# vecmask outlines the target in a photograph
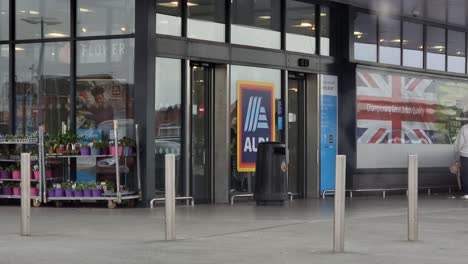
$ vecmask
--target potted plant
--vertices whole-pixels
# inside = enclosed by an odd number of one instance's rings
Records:
[[[73,183],[69,181],[65,182],[62,185],[63,190],[64,190],[66,198],[67,197],[74,197],[74,193],[72,187]]]
[[[98,143],[101,141],[94,141],[90,143],[89,144],[90,150],[90,154],[94,156],[100,155],[101,153],[101,145]]]
[[[9,182],[6,182],[8,183],[4,183],[3,186],[3,195],[7,195],[10,196],[14,193],[13,192],[11,185],[13,183]]]
[[[109,155],[109,141],[105,140],[102,140],[97,143],[100,148],[101,152],[99,153],[102,155]]]
[[[62,190],[62,185],[57,183],[58,184],[54,184],[55,193],[55,197],[64,197],[65,194],[63,188]]]
[[[10,186],[12,189],[12,194],[16,196],[20,196],[21,194],[20,182],[12,182],[11,181]]]
[[[55,188],[48,188],[47,191],[47,196],[50,197],[55,197]]]
[[[51,165],[46,165],[46,179],[50,179],[54,177],[53,169],[52,169]]]
[[[65,139],[63,135],[58,135],[56,138],[55,145],[53,147],[57,155],[62,155],[64,154],[66,150],[65,145]]]
[[[123,138],[119,140],[119,146],[122,146],[122,155],[125,156],[131,156],[133,153],[133,148],[135,147],[135,143],[133,139],[127,137],[123,137]]]
[[[92,189],[94,188],[95,184],[93,183],[83,183],[83,196],[86,197],[92,197]]]
[[[105,182],[101,182],[101,187],[105,193],[114,193],[115,191],[115,186],[114,182],[107,180]]]
[[[92,196],[95,197],[100,197],[102,194],[102,190],[101,185],[94,184],[94,188],[92,190]]]
[[[46,138],[44,145],[45,143],[45,148],[47,148],[47,153],[50,155],[52,155],[56,153],[56,148],[58,144],[58,141],[57,136],[47,136],[47,140]]]
[[[15,164],[8,166],[8,170],[10,171],[12,178],[12,179],[19,180],[21,179],[21,172],[19,166]]]
[[[77,197],[83,197],[84,193],[83,192],[83,184],[81,183],[77,183],[75,182],[72,186],[72,188],[74,192],[74,196]]]
[[[38,165],[34,165],[33,168],[33,179],[35,180],[39,180],[40,178],[40,174],[39,167]]]
[[[8,169],[3,167],[0,167],[0,179],[10,179],[10,175]]]
[[[36,186],[31,185],[30,190],[30,196],[33,197],[39,196],[39,188]]]
[[[89,156],[90,154],[90,147],[88,146],[76,144],[74,145],[79,147],[80,155],[83,156]]]
[[[122,156],[123,147],[120,145],[119,144],[116,151],[115,145],[115,141],[109,141],[109,151],[110,155],[115,156],[117,152],[119,156]]]

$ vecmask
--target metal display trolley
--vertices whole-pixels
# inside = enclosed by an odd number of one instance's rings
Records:
[[[34,179],[34,177],[31,177],[31,182],[37,184],[38,191],[38,195],[34,196],[31,196],[32,203],[34,207],[39,207],[43,201],[43,197],[42,195],[44,183],[44,155],[43,157],[44,149],[44,127],[40,126],[38,131],[37,136],[30,137],[26,137],[23,139],[12,139],[4,138],[0,139],[0,146],[14,146],[18,147],[21,146],[23,151],[26,146],[37,148],[37,155],[31,155],[31,165],[38,165],[39,171],[39,179]],[[20,155],[2,155],[0,158],[0,163],[5,164],[18,164],[21,162]],[[2,191],[0,194],[0,199],[21,199],[21,195],[5,194]],[[9,183],[13,182],[20,183],[22,179],[15,179],[10,178],[6,179],[0,179],[0,187],[5,185],[5,183]],[[46,180],[52,180],[51,178]]]
[[[141,183],[139,130],[138,124],[134,125],[136,149],[135,154],[125,156],[120,154],[118,150],[118,141],[119,137],[118,133],[118,120],[113,120],[114,128],[113,132],[115,148],[115,155],[88,155],[84,156],[76,155],[52,155],[46,154],[45,157],[46,164],[50,164],[55,162],[56,165],[61,162],[64,166],[65,170],[62,174],[61,180],[67,180],[69,175],[68,171],[71,160],[85,157],[89,157],[99,159],[113,159],[116,165],[101,167],[96,164],[96,173],[115,174],[115,192],[106,192],[98,197],[48,197],[46,191],[43,198],[45,202],[56,202],[59,206],[61,202],[70,201],[108,201],[107,208],[115,208],[119,204],[126,202],[130,207],[134,206],[136,201],[142,199]],[[130,169],[127,165],[128,160],[133,158],[136,169],[136,188],[133,190],[122,190],[120,186],[128,187],[126,178],[130,171]],[[125,179],[122,186],[121,178],[123,175]]]

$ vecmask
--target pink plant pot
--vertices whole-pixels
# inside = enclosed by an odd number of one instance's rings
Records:
[[[18,196],[22,195],[21,194],[21,188],[19,187],[14,187],[12,188],[13,194],[13,195]]]
[[[40,172],[38,171],[33,171],[33,177],[35,180],[39,180],[40,178]]]
[[[114,156],[116,155],[116,151],[115,146],[110,146],[109,149],[110,155]],[[118,150],[118,155],[121,156],[122,156],[123,149],[124,148],[119,146],[117,152]]]
[[[17,180],[21,179],[21,171],[19,170],[16,170],[12,171],[12,179],[19,179]]]
[[[46,178],[48,179],[53,178],[53,170],[49,170],[51,169],[47,170],[46,171]]]
[[[37,187],[31,187],[30,190],[30,195],[34,197],[35,196],[39,196],[39,191]]]

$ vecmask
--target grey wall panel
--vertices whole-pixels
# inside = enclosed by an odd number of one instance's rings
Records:
[[[185,39],[169,37],[161,36],[159,34],[156,40],[156,56],[166,57],[170,57],[185,58],[187,54],[186,44],[186,40]]]
[[[306,144],[307,148],[306,153],[306,167],[307,197],[316,198],[320,197],[319,190],[319,173],[318,156],[319,120],[319,112],[318,108],[319,106],[318,101],[319,97],[318,76],[315,74],[307,74],[306,107],[305,105],[306,113]]]
[[[229,201],[230,160],[230,131],[229,108],[229,75],[228,66],[224,65],[215,66],[214,97],[214,104],[213,109],[215,109],[214,114],[214,139],[213,154],[214,194],[215,203],[228,203]]]
[[[237,62],[245,64],[249,64],[262,65],[273,67],[282,68],[286,65],[286,59],[284,51],[277,51],[261,49],[236,46],[233,45],[231,49],[231,59],[234,65]]]
[[[229,46],[223,43],[209,43],[193,40],[188,40],[188,55],[191,60],[199,60],[211,62],[213,61],[220,62],[229,62]]]

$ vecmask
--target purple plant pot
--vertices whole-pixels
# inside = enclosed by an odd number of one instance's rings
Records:
[[[0,171],[0,179],[10,179],[10,175],[8,171]]]
[[[83,190],[74,190],[74,196],[77,197],[83,197],[84,193],[83,194]]]
[[[68,197],[74,197],[74,193],[73,190],[65,190],[65,196]]]
[[[88,147],[81,147],[80,150],[80,154],[83,156],[89,156],[90,154],[90,148]]]
[[[53,188],[52,190],[48,190],[47,192],[47,196],[50,197],[55,197],[55,191]]]
[[[11,195],[9,196],[13,195],[13,189],[10,187],[4,187],[3,190],[3,195]]]
[[[64,197],[65,195],[64,190],[62,189],[55,189],[55,197]]]
[[[123,154],[121,155],[125,156],[129,156],[133,155],[133,148],[131,147],[123,147],[123,151],[122,149]]]
[[[109,148],[107,147],[103,147],[105,148],[101,148],[100,153],[102,155],[109,155]]]
[[[102,190],[100,189],[93,189],[92,192],[92,196],[95,197],[100,197],[102,193]]]
[[[88,189],[84,189],[86,190],[83,190],[83,196],[86,197],[92,197],[92,190]]]

